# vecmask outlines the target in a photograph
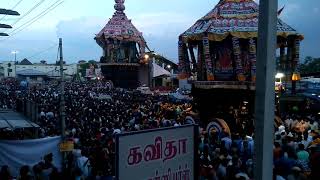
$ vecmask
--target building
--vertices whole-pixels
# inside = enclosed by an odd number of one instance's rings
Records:
[[[16,63],[13,61],[5,61],[1,63],[0,64],[0,74],[4,77],[17,77],[20,75],[25,77],[29,75],[37,75],[35,76],[41,75],[41,77],[45,78],[55,78],[60,77],[60,66],[55,64],[38,63],[36,64],[31,63],[28,59],[23,59],[20,63]],[[64,65],[64,72],[67,78],[69,77],[70,78],[77,74],[78,70],[78,65],[76,64],[71,64],[67,65]],[[35,78],[30,78],[33,79]]]
[[[150,58],[153,62],[152,70],[153,74],[152,85],[150,85],[154,88],[167,87],[175,88],[173,87],[178,87],[179,83],[177,78],[178,70],[178,65],[170,60],[156,53],[152,52],[148,53],[147,53]]]

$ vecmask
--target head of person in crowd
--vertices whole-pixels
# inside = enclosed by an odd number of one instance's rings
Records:
[[[12,180],[12,178],[10,170],[8,166],[6,165],[5,165],[1,167],[0,174],[0,179],[7,180]]]

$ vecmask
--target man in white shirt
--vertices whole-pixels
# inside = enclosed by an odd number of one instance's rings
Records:
[[[81,171],[83,176],[86,178],[88,177],[90,172],[89,173],[90,162],[88,158],[86,157],[82,151],[80,151],[80,155],[78,151],[78,153],[76,153],[77,158],[76,156],[76,165]]]

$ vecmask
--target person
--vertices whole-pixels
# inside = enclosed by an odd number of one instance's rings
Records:
[[[298,160],[307,161],[309,161],[309,154],[305,149],[304,145],[303,144],[299,144],[298,146],[298,150],[297,154]]]
[[[12,180],[13,178],[11,175],[9,167],[6,165],[5,165],[1,167],[0,176],[0,180]]]
[[[295,166],[295,167],[292,168],[292,172],[288,175],[287,180],[307,180],[307,178],[302,172],[301,168]]]
[[[291,171],[291,170],[294,166],[296,162],[295,162],[294,158],[291,157],[291,153],[290,152],[287,156],[287,152],[283,151],[282,151],[279,159],[274,162],[275,168],[279,170],[280,175],[285,178],[287,178],[287,177]]]
[[[221,141],[224,142],[225,146],[225,148],[229,151],[231,147],[232,141],[232,139],[228,136],[230,135],[225,134],[223,138],[222,137]]]
[[[222,154],[219,158],[220,162],[217,169],[217,176],[219,180],[223,180],[226,179],[227,173],[227,167],[228,161]]]
[[[279,142],[274,142],[273,157],[275,161],[280,159],[282,150],[281,146]]]
[[[50,179],[50,175],[53,171],[55,168],[53,164],[52,163],[53,159],[53,155],[54,154],[50,153],[46,155],[45,155],[44,159],[44,163],[41,163],[42,167],[42,172],[44,180],[48,180]]]
[[[78,167],[82,173],[83,177],[86,178],[89,176],[89,172],[90,172],[89,168],[90,166],[90,162],[88,158],[87,156],[86,158],[86,153],[82,150],[78,156],[77,154],[76,163],[76,167]]]
[[[320,146],[318,146],[314,145],[310,147],[311,149],[310,165],[311,167],[311,179],[314,180],[319,180],[320,178],[320,173],[319,169],[320,165]]]
[[[20,174],[17,179],[18,180],[33,180],[33,177],[31,176],[30,167],[26,165],[24,167],[23,165],[20,169]]]

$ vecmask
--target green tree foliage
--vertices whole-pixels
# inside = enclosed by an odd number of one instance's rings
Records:
[[[315,58],[308,56],[305,59],[304,63],[303,63],[299,66],[299,70],[301,74],[305,74],[318,73],[320,72],[320,58]]]
[[[94,60],[90,60],[86,63],[84,63],[80,65],[79,71],[83,77],[86,76],[86,69],[89,69],[91,64],[94,65],[95,68],[99,67],[98,66],[98,62]]]

